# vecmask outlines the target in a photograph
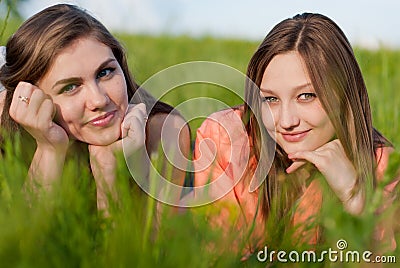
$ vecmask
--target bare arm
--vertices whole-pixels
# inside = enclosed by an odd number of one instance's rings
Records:
[[[294,161],[290,167],[285,170],[289,173],[294,172],[307,161],[313,164],[324,176],[327,182],[333,191],[342,203],[345,209],[350,213],[356,215],[361,214],[365,205],[365,196],[364,192],[356,188],[357,180],[356,170],[351,162],[346,155],[341,142],[337,139],[327,143],[313,151],[300,151],[288,155],[288,157]]]
[[[97,205],[98,209],[104,212],[107,217],[109,214],[108,208],[109,206],[108,201],[110,196],[114,201],[117,201],[117,194],[115,186],[117,164],[117,155],[123,152],[126,159],[128,161],[136,163],[144,159],[143,155],[145,151],[145,134],[144,129],[146,113],[144,104],[140,104],[136,105],[131,105],[128,110],[121,127],[121,139],[120,139],[109,145],[101,146],[93,145],[89,145],[90,162],[94,178],[95,178],[97,195]],[[146,172],[147,169],[144,164],[138,166],[143,167],[142,172]]]
[[[60,126],[53,122],[53,118],[55,114],[55,110],[54,105],[50,97],[37,87],[29,83],[24,82],[20,82],[15,90],[9,112],[11,117],[27,131],[36,141],[37,147],[28,173],[29,181],[29,186],[41,186],[49,189],[52,183],[60,178],[63,169],[66,153],[68,148],[69,140],[67,133]]]
[[[58,181],[62,174],[63,170],[66,153],[66,151],[61,152],[56,150],[52,148],[47,148],[44,146],[38,145],[33,157],[29,170],[28,176],[29,180],[29,186],[35,188],[38,183],[38,187],[42,187],[46,190],[50,190],[54,182]]]

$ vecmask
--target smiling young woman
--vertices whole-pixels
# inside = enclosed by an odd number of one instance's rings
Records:
[[[135,83],[129,71],[123,47],[100,22],[78,7],[66,4],[59,4],[47,8],[29,18],[8,40],[6,48],[6,62],[0,70],[0,80],[6,90],[1,93],[4,102],[2,106],[1,127],[7,139],[20,132],[23,137],[33,138],[34,148],[29,170],[29,183],[47,188],[58,182],[61,176],[67,155],[83,158],[85,163],[89,162],[97,187],[97,204],[100,210],[107,208],[107,195],[114,192],[114,183],[117,164],[117,155],[122,153],[123,145],[126,158],[135,157],[142,169],[139,174],[148,175],[149,157],[144,156],[158,151],[158,146],[162,139],[164,152],[180,150],[183,156],[188,157],[190,145],[189,129],[184,120],[171,106],[157,101]],[[172,166],[172,172],[164,175],[175,183],[182,185],[185,176],[185,172]],[[144,103],[130,103],[134,96]],[[171,135],[164,138],[161,134],[163,130]],[[182,162],[186,161],[185,157],[174,160]],[[28,148],[30,144],[24,144],[24,148]],[[170,165],[165,157],[165,164]]]
[[[367,91],[361,72],[349,43],[342,31],[331,19],[319,14],[305,13],[280,22],[270,31],[250,60],[247,71],[248,79],[245,90],[245,103],[241,106],[217,112],[211,115],[198,130],[194,157],[199,171],[195,175],[195,186],[208,185],[208,194],[219,195],[219,201],[213,204],[221,206],[221,213],[212,219],[228,231],[232,227],[240,233],[240,237],[246,246],[243,254],[253,254],[269,237],[281,238],[280,226],[286,224],[283,229],[296,228],[297,240],[315,245],[321,239],[319,227],[310,228],[323,205],[323,189],[317,177],[322,176],[346,212],[356,215],[362,213],[378,181],[382,179],[389,153],[392,149],[391,145],[372,125],[371,114]],[[255,178],[263,182],[255,192],[252,184]],[[273,218],[271,228],[266,230],[266,222]],[[250,150],[249,157],[243,155]],[[229,209],[223,209],[227,202]],[[239,215],[232,223],[235,214]]]
[[[314,150],[331,140],[335,134],[335,130],[327,114],[323,108],[307,75],[303,60],[297,52],[290,52],[275,56],[266,68],[260,87],[261,98],[263,99],[263,107],[266,111],[262,113],[263,123],[271,137],[274,136],[276,141],[282,148],[288,154],[300,151],[310,150]],[[272,113],[273,119],[265,118],[269,113],[269,109]]]

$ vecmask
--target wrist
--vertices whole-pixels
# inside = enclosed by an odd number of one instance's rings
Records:
[[[64,164],[66,155],[66,150],[56,150],[54,147],[41,144],[38,144],[29,170],[29,174],[30,182],[35,181],[35,184],[41,185],[43,187],[48,190],[50,189],[52,184],[56,181],[58,181],[62,174]]]
[[[363,191],[358,187],[354,186],[349,192],[345,198],[341,199],[344,207],[346,211],[354,215],[358,215],[361,214],[364,208],[365,204],[365,195]]]
[[[108,150],[92,150],[94,149],[92,146],[90,149],[89,147],[90,163],[93,174],[94,175],[96,180],[101,178],[105,179],[110,180],[109,178],[110,178],[114,177],[115,169],[116,171],[117,162],[116,158],[113,152]],[[106,148],[101,148],[104,149]]]
[[[69,145],[68,143],[64,144],[58,144],[54,145],[54,144],[45,143],[37,142],[37,150],[48,154],[54,154],[58,157],[63,156],[65,156],[67,153]]]
[[[37,145],[36,152],[40,154],[41,155],[43,159],[47,159],[53,161],[59,162],[60,161],[64,162],[67,153],[68,147],[69,146],[56,147],[49,145],[40,144],[38,143]]]

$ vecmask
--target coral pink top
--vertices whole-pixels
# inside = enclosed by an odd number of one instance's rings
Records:
[[[236,226],[238,232],[243,233],[249,229],[254,219],[256,224],[246,251],[254,252],[254,247],[264,246],[262,242],[265,236],[263,228],[264,224],[260,212],[255,219],[258,196],[258,191],[249,192],[249,179],[241,180],[246,172],[256,165],[256,160],[250,156],[250,142],[241,119],[242,109],[227,109],[211,114],[203,123],[197,131],[197,135],[194,156],[196,170],[195,177],[195,187],[202,186],[211,183],[206,193],[221,206],[221,212],[212,220],[221,227]],[[317,214],[322,204],[322,192],[317,180],[313,180],[301,196],[293,218],[293,225],[297,226],[306,223],[309,218]],[[379,160],[377,168],[377,178],[382,180],[384,171],[387,167],[390,148],[378,148],[377,155]],[[301,233],[301,237],[311,244],[317,243],[319,233],[316,229],[311,232]],[[385,188],[388,192],[392,191],[397,181]],[[232,224],[232,213],[239,214],[236,221]],[[378,236],[385,236],[382,230]]]

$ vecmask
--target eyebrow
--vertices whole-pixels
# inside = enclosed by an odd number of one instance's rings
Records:
[[[69,77],[71,78],[62,79],[57,81],[52,87],[53,90],[57,85],[61,85],[73,83],[78,83],[82,82],[83,79],[80,77]],[[97,68],[95,72],[96,74],[99,72],[106,66],[111,62],[118,61],[114,58],[110,58],[108,59],[102,63]]]
[[[298,91],[305,88],[312,87],[312,84],[311,83],[308,83],[304,84],[297,86],[291,89],[294,91]],[[276,93],[272,90],[267,88],[261,88],[260,86],[260,90],[263,92],[272,94]]]

